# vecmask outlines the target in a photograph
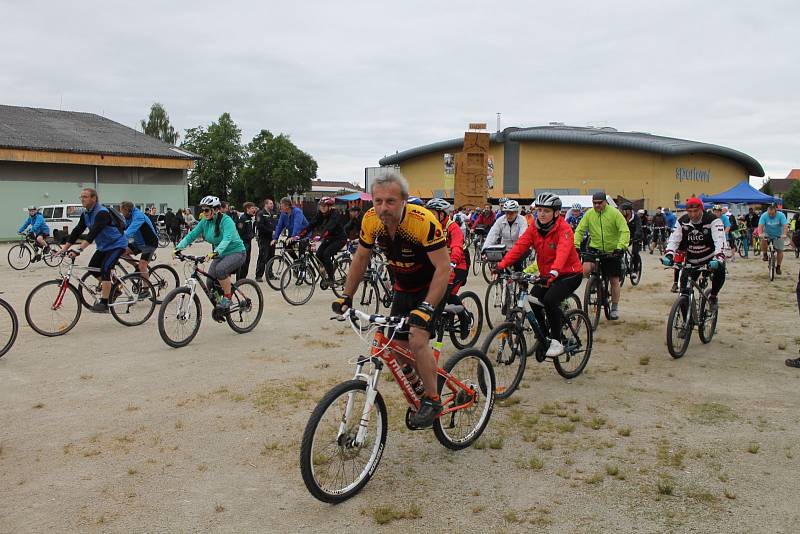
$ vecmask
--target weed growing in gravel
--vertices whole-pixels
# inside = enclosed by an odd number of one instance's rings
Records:
[[[602,473],[598,472],[586,478],[585,481],[588,484],[593,484],[591,485],[597,484],[603,481],[605,477],[606,476]]]
[[[619,436],[626,437],[630,436],[631,432],[631,428],[626,426],[627,427],[620,427],[617,432]]]
[[[756,454],[758,453],[760,449],[760,445],[759,444],[755,442],[751,442],[748,446],[747,451],[748,452],[752,454]]]
[[[615,465],[611,464],[607,464],[605,467],[606,474],[610,476],[617,477],[619,474],[619,467]]]
[[[736,498],[736,494],[729,489],[725,487],[724,492],[724,496],[729,499],[731,500],[735,500]]]
[[[41,409],[45,407],[45,404],[40,402],[34,405],[33,406],[34,409]]]
[[[598,430],[604,426],[606,422],[606,418],[599,416],[594,416],[589,423],[589,426],[594,430]]]
[[[538,470],[542,469],[543,465],[543,461],[540,458],[536,457],[532,457],[528,459],[527,466],[529,469]]]
[[[694,422],[707,425],[722,423],[736,420],[738,417],[731,408],[723,404],[712,402],[691,405],[689,408],[689,419]]]
[[[497,405],[503,407],[508,407],[513,406],[520,403],[521,402],[519,398],[520,397],[513,397],[506,399],[498,401],[497,400]]]
[[[495,437],[490,439],[488,443],[489,447],[494,450],[501,449],[503,448],[504,440],[503,436],[497,436]]]
[[[221,513],[225,511],[225,507],[222,504],[218,503],[215,506],[215,512],[217,513]]]
[[[556,427],[559,433],[570,433],[574,432],[576,427],[575,423],[561,423],[556,426]]]
[[[396,509],[392,506],[379,506],[371,510],[371,514],[374,520],[377,524],[382,525],[390,523],[391,521],[403,519],[414,519],[422,517],[418,506],[412,504],[406,511]]]
[[[553,448],[553,442],[550,440],[545,440],[538,443],[538,448],[542,450],[552,450]]]
[[[648,356],[641,356],[639,360],[639,364],[643,366],[647,366],[648,365],[650,361],[650,357]]]
[[[674,489],[674,482],[670,477],[665,475],[661,475],[657,483],[657,490],[660,495],[665,495],[669,496],[673,495]]]

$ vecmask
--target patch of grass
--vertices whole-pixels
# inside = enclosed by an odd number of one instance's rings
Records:
[[[204,472],[208,470],[208,465],[204,463],[202,463],[197,466],[197,470],[200,472]]]
[[[557,429],[559,433],[571,433],[575,431],[576,425],[575,423],[570,423],[564,422],[566,423],[561,423],[556,426]]]
[[[620,427],[617,432],[619,436],[626,437],[630,436],[631,432],[631,428],[626,426],[627,427]]]
[[[538,433],[534,431],[530,430],[524,430],[523,429],[522,436],[523,441],[530,443],[536,442],[538,438]]]
[[[717,497],[712,494],[708,491],[703,489],[694,489],[687,492],[687,496],[705,504],[711,504],[717,501]]]
[[[594,416],[589,423],[590,428],[594,430],[598,430],[604,426],[606,422],[606,418],[599,416]]]
[[[554,445],[552,441],[550,440],[545,440],[538,443],[538,448],[542,450],[552,450]]]
[[[616,477],[619,475],[620,471],[618,466],[613,464],[607,464],[605,467],[605,471],[607,475],[611,476]]]
[[[540,458],[536,457],[531,457],[530,459],[529,457],[527,464],[528,468],[535,470],[541,470],[543,466],[543,462]]]
[[[221,513],[225,511],[225,507],[222,504],[218,503],[215,505],[215,509],[214,509],[216,513]]]
[[[481,438],[473,442],[472,447],[478,450],[483,450],[486,448],[487,444],[486,440],[482,438]]]
[[[723,492],[724,495],[727,499],[734,500],[736,499],[736,495],[734,492],[727,488],[725,488]]]
[[[45,407],[45,404],[40,402],[32,406],[33,409],[41,409]]]
[[[421,513],[419,507],[413,504],[405,511],[396,509],[392,506],[379,506],[371,510],[371,514],[374,520],[377,524],[382,525],[390,523],[391,521],[403,519],[415,519],[421,517]]]
[[[548,403],[546,403],[540,408],[539,413],[545,415],[551,415],[555,414],[556,409],[555,405]]]
[[[497,405],[503,407],[508,407],[516,405],[520,403],[521,402],[519,397],[510,397],[510,398],[498,401],[497,400]]]
[[[128,468],[127,473],[132,476],[133,475],[137,474],[138,471],[134,468]]]
[[[524,523],[525,519],[521,517],[516,511],[512,510],[508,510],[503,514],[503,518],[506,522],[511,523],[517,524]]]
[[[759,444],[755,442],[751,442],[748,446],[746,451],[752,454],[756,454],[758,453],[760,449],[760,445]]]
[[[94,378],[94,376],[90,374],[81,374],[80,377],[81,380],[89,380],[93,378]]]
[[[501,449],[503,448],[504,440],[503,436],[497,436],[488,440],[488,442],[489,448],[496,450]]]
[[[643,356],[639,358],[639,364],[643,366],[644,366],[648,365],[650,361],[650,357],[648,356]]]
[[[582,420],[582,416],[580,414],[576,413],[573,413],[568,416],[569,421],[574,422],[579,422]]]
[[[603,481],[605,477],[604,473],[598,472],[586,478],[585,481],[588,484],[593,484],[591,485],[597,484]]]
[[[175,429],[178,430],[182,430],[184,426],[184,423],[180,420],[179,420],[175,422]]]
[[[472,507],[472,513],[475,514],[481,513],[481,512],[485,510],[485,506],[479,505]]]
[[[739,418],[731,408],[723,404],[711,402],[695,404],[689,407],[689,418],[692,422],[708,425],[733,421]]]
[[[267,456],[273,451],[280,450],[280,444],[277,440],[272,442],[265,442],[262,446],[260,454],[263,456]]]
[[[729,481],[729,475],[725,473],[720,473],[718,477],[718,478],[721,482],[725,483]]]
[[[673,495],[675,489],[673,480],[666,476],[661,476],[657,483],[657,490],[659,495],[664,495],[669,496]]]

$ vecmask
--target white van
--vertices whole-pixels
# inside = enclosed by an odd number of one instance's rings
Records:
[[[75,227],[78,223],[84,209],[81,204],[59,204],[55,205],[50,205],[40,206],[39,210],[50,228],[51,234],[56,241],[60,241],[62,237],[68,235]]]

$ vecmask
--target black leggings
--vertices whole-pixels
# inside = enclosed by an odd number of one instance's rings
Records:
[[[720,267],[711,274],[711,286],[710,295],[718,295],[725,282],[726,274],[724,265],[720,265]],[[679,277],[679,269],[674,269],[674,281],[677,285]],[[692,278],[696,281],[700,273],[695,273]],[[800,291],[800,281],[799,279],[798,291]],[[800,298],[800,293],[797,294]]]
[[[582,273],[576,273],[576,274],[563,276],[558,278],[548,287],[536,285],[531,289],[531,294],[544,304],[544,308],[550,328],[550,335],[551,339],[560,339],[563,317],[561,307],[561,303],[579,287],[583,277]],[[542,309],[538,306],[533,306],[533,310],[540,323],[543,323]]]
[[[316,254],[324,266],[329,279],[334,278],[334,268],[332,260],[333,256],[340,250],[341,250],[347,241],[346,237],[342,237],[340,238],[335,238],[322,241],[317,249]]]

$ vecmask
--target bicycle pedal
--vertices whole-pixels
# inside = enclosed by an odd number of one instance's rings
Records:
[[[405,422],[406,426],[409,430],[413,431],[422,430],[426,430],[423,428],[417,427],[412,424],[411,419],[416,412],[417,411],[412,411],[410,407],[406,410]]]

